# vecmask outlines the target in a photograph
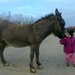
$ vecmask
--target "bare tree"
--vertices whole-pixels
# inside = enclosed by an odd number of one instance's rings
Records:
[[[30,24],[34,23],[35,19],[34,21],[33,17],[28,17],[21,14],[11,15],[11,14],[10,10],[8,13],[4,13],[0,14],[0,20],[7,20],[16,24],[22,24],[20,25],[26,24]]]

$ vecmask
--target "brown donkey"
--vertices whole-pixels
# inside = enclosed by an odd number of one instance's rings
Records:
[[[58,10],[56,8],[55,12],[55,16],[54,14],[50,14],[40,19],[34,23],[29,25],[10,25],[10,22],[7,27],[5,27],[3,31],[0,31],[1,35],[0,42],[0,51],[1,63],[2,61],[3,65],[7,66],[8,65],[4,58],[3,53],[4,50],[7,45],[9,45],[15,47],[21,47],[30,46],[31,50],[30,51],[30,71],[34,73],[36,72],[36,70],[33,65],[33,63],[34,53],[36,56],[36,63],[39,69],[42,69],[43,68],[39,60],[39,47],[42,41],[49,35],[53,32],[55,36],[59,37],[59,38],[63,36],[64,34],[64,30],[65,22]]]

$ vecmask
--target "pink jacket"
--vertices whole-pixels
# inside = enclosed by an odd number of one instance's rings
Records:
[[[64,52],[67,53],[74,53],[75,51],[75,37],[67,38],[69,37],[65,37],[59,41],[60,43],[60,44],[64,45]]]

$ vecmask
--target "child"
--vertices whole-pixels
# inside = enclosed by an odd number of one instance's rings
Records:
[[[64,45],[64,49],[65,57],[66,66],[69,66],[70,62],[70,58],[71,59],[74,67],[75,67],[75,37],[73,36],[74,30],[75,29],[69,28],[67,29],[67,33],[65,37],[59,41],[60,43],[60,44]]]

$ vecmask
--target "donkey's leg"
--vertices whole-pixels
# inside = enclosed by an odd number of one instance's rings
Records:
[[[36,71],[33,65],[33,61],[35,48],[35,45],[31,45],[30,48],[31,48],[30,53],[30,71],[33,73],[37,72]]]
[[[39,60],[39,45],[37,45],[35,51],[36,58],[36,62],[38,67],[38,69],[43,69],[43,68]]]
[[[1,62],[2,62],[4,66],[8,66],[8,65],[4,58],[3,53],[5,48],[7,44],[3,41],[1,41],[0,46],[0,52]]]

